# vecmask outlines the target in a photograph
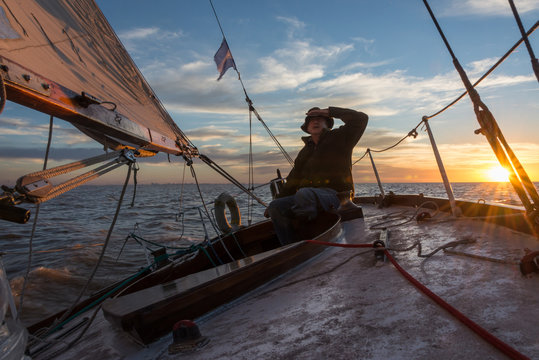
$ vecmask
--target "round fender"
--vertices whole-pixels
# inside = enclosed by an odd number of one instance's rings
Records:
[[[214,203],[215,216],[217,224],[222,233],[227,233],[239,229],[241,225],[241,216],[239,208],[236,201],[232,196],[225,192],[220,194],[215,200]],[[225,206],[227,207],[230,213],[231,219],[230,224],[226,216],[226,211]]]

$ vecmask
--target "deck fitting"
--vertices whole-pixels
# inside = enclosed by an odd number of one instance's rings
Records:
[[[174,325],[172,334],[173,336],[173,342],[168,348],[169,354],[186,353],[195,351],[203,347],[209,343],[209,338],[202,336],[196,323],[190,320],[181,320]]]

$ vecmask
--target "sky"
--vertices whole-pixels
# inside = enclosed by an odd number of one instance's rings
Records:
[[[359,159],[368,148],[374,151],[393,145],[419,124],[423,116],[436,113],[465,91],[463,85],[422,1],[380,0],[309,0],[212,0],[247,92],[258,112],[285,149],[294,157],[302,146],[300,126],[308,108],[335,106],[356,109],[369,115],[368,128],[353,152],[353,161]],[[98,4],[139,68],[174,120],[201,152],[208,156],[243,183],[248,180],[249,127],[252,132],[255,183],[263,183],[274,177],[278,168],[285,176],[291,168],[258,120],[253,117],[251,127],[248,109],[237,73],[230,68],[220,81],[213,57],[223,38],[208,0],[173,0],[96,0]],[[523,44],[476,89],[494,115],[507,140],[534,182],[539,180],[539,84],[533,73],[528,52]],[[473,83],[521,37],[507,0],[431,0],[430,4],[455,54]],[[473,133],[479,127],[470,101],[466,98],[429,121],[450,182],[503,181],[496,169],[497,161],[484,136]],[[12,187],[19,176],[42,169],[50,117],[8,101],[0,119],[0,183]],[[382,182],[441,182],[430,142],[424,127],[419,127],[417,138],[409,138],[390,151],[372,154]],[[100,154],[102,146],[84,136],[67,122],[56,119],[48,167],[54,166]],[[182,183],[183,159],[161,155],[139,161],[138,183]],[[539,0],[514,0],[526,31],[539,19]],[[353,167],[354,182],[376,182],[370,161],[366,157]],[[197,159],[194,165],[200,183],[227,182]],[[125,171],[116,171],[92,182],[96,184],[114,184],[123,182]],[[537,30],[529,39],[535,53],[539,53]],[[184,181],[194,182],[188,171]],[[337,118],[334,126],[343,125]]]

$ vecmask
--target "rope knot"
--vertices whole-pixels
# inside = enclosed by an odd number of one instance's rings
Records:
[[[418,133],[416,129],[412,129],[408,134],[408,137],[412,136],[415,140],[416,137],[417,139]]]
[[[191,166],[193,163],[193,162],[192,158],[187,156],[188,155],[183,154],[182,157],[183,157],[185,161],[187,166]]]

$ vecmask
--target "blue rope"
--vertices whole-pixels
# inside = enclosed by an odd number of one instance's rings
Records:
[[[212,245],[211,241],[208,241],[208,244],[214,255],[217,259],[221,266],[222,264],[223,266],[223,263],[221,259],[220,259]]]
[[[62,322],[56,325],[54,328],[49,330],[44,336],[47,336],[51,334],[61,328],[66,324],[83,313],[89,310],[106,299],[112,294],[126,285],[151,268],[155,264],[153,264],[144,268],[132,276],[125,280],[120,284],[99,298],[76,313],[72,315]]]
[[[247,257],[239,243],[233,231],[231,234],[235,242],[238,247],[244,258]]]
[[[181,250],[190,249],[187,247],[174,247],[165,245],[145,239],[133,233],[131,233],[127,236],[134,238],[133,239],[142,241],[156,246],[173,250]]]
[[[202,250],[209,260],[213,266],[213,268],[217,266],[205,248],[204,243],[198,244],[193,244],[188,247],[176,247],[166,246],[143,238],[133,233],[132,233],[127,236],[132,237],[136,242],[140,241],[148,243],[153,245],[162,247],[168,249],[175,250],[179,250],[174,253],[174,255],[183,255],[195,252],[199,250]],[[216,258],[219,260],[220,264],[223,264],[215,252],[215,251],[209,242],[210,247],[212,250]],[[169,256],[167,253],[166,257],[168,258]]]

